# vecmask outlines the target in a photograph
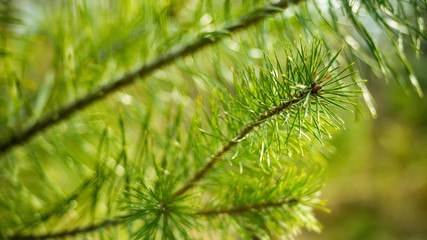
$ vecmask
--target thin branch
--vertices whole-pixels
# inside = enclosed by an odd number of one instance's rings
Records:
[[[22,240],[43,239],[62,238],[69,237],[92,232],[96,231],[100,229],[111,227],[124,223],[128,217],[135,215],[132,213],[127,215],[121,216],[111,219],[104,220],[103,222],[97,224],[93,224],[85,227],[79,227],[72,230],[62,231],[54,233],[50,233],[41,235],[16,235],[10,236],[6,239],[15,240]],[[253,211],[259,211],[263,209],[270,208],[280,207],[286,204],[294,204],[300,201],[298,198],[287,198],[281,200],[268,202],[264,202],[256,204],[227,209],[215,209],[199,211],[195,214],[203,216],[212,216],[224,214],[229,215],[237,215],[247,213]]]
[[[128,215],[124,216],[122,216],[111,219],[104,220],[103,222],[97,224],[93,224],[83,227],[78,227],[74,229],[70,230],[60,231],[61,232],[43,234],[39,235],[14,235],[7,237],[7,239],[14,240],[20,240],[27,239],[25,240],[38,239],[45,239],[60,238],[64,238],[77,235],[79,234],[83,234],[93,232],[98,230],[101,229],[118,225],[125,222]]]
[[[266,202],[250,205],[242,206],[234,208],[226,209],[217,209],[205,210],[197,212],[198,215],[208,216],[225,214],[228,215],[237,215],[247,213],[253,211],[259,211],[263,209],[269,208],[280,207],[286,204],[294,204],[299,202],[300,200],[297,198],[287,198],[278,201]]]
[[[294,104],[300,101],[304,97],[300,95],[300,96],[289,101],[281,103],[280,105],[270,110],[259,116],[257,120],[248,124],[243,127],[235,137],[220,148],[215,155],[214,155],[207,160],[207,164],[200,170],[194,176],[189,182],[176,192],[174,194],[175,197],[179,196],[185,193],[189,190],[206,175],[207,172],[213,168],[215,164],[221,160],[223,155],[230,151],[235,145],[246,137],[251,131],[259,126],[266,120],[290,108]]]
[[[7,140],[0,144],[0,153],[3,154],[14,147],[24,143],[39,133],[68,118],[77,111],[82,110],[97,101],[103,99],[109,95],[117,91],[121,88],[132,84],[137,80],[144,77],[161,68],[172,63],[178,59],[189,55],[195,53],[205,47],[213,44],[230,35],[229,34],[253,25],[268,17],[280,12],[285,9],[291,4],[297,4],[303,0],[281,0],[273,4],[268,4],[264,7],[248,14],[239,19],[226,24],[220,31],[202,33],[197,39],[181,47],[174,49],[167,53],[116,80],[102,86],[85,96],[58,109],[49,113],[43,117],[33,125],[20,132],[15,133]]]

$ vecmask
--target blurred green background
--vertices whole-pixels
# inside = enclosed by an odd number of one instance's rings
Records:
[[[425,97],[421,98],[406,92],[404,87],[398,85],[394,82],[387,84],[371,75],[368,84],[376,103],[378,115],[377,119],[364,116],[354,121],[347,121],[349,127],[334,138],[333,143],[336,148],[336,153],[329,163],[323,196],[328,202],[329,213],[318,212],[317,216],[324,226],[321,234],[305,233],[297,239],[396,240],[418,240],[427,239],[427,102]],[[416,71],[425,96],[427,83],[427,60],[425,56],[418,60],[413,58],[411,62]]]

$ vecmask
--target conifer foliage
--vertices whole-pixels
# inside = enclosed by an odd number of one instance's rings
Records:
[[[422,55],[422,42],[426,40],[423,17],[427,9],[426,1],[315,1],[283,0],[270,2],[256,1],[138,1],[121,1],[75,1],[19,2],[3,1],[1,10],[0,91],[4,94],[0,98],[0,237],[6,239],[94,238],[104,239],[292,239],[304,229],[321,231],[313,211],[327,209],[320,194],[329,141],[336,132],[346,126],[341,116],[367,110],[376,115],[361,69],[368,64],[372,72],[387,79],[391,76],[422,97],[422,91],[403,50],[409,46]],[[383,35],[375,36],[366,22],[375,24]],[[385,41],[393,53],[378,47],[379,41]],[[405,74],[399,76],[394,59]]]

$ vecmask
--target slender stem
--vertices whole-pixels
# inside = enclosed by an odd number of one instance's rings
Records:
[[[44,239],[59,238],[63,238],[91,232],[98,231],[97,230],[118,225],[125,222],[125,219],[129,216],[127,215],[125,216],[121,216],[116,218],[104,220],[103,222],[97,224],[93,224],[83,227],[78,227],[74,229],[70,230],[60,231],[61,232],[43,234],[39,235],[14,235],[7,237],[7,239],[14,240],[19,240],[24,239],[28,240],[33,239]]]
[[[97,230],[118,225],[126,222],[126,218],[133,216],[133,213],[127,215],[121,216],[111,219],[107,219],[102,222],[84,227],[80,227],[70,230],[62,231],[54,233],[50,233],[41,235],[16,235],[10,236],[6,239],[15,240],[20,240],[43,239],[62,238],[74,236],[79,234],[83,234],[96,231]],[[234,208],[224,209],[218,209],[204,210],[196,212],[197,215],[205,216],[226,215],[235,215],[242,214],[256,210],[257,211],[268,208],[280,207],[286,204],[291,204],[298,203],[300,200],[297,198],[288,198],[280,200],[268,202],[264,202],[251,205],[242,206]]]
[[[291,204],[298,203],[300,200],[296,198],[287,198],[281,200],[269,202],[264,202],[251,205],[242,206],[234,208],[224,209],[217,209],[205,210],[197,212],[198,215],[210,216],[215,215],[219,215],[223,214],[232,215],[242,214],[253,211],[258,211],[266,208],[279,207],[280,207],[286,204]]]
[[[298,102],[302,99],[302,96],[298,96],[298,97],[286,102],[281,103],[280,105],[266,112],[258,117],[257,120],[246,125],[241,129],[235,137],[224,145],[211,157],[207,160],[207,164],[200,170],[196,173],[194,177],[185,185],[180,189],[174,193],[174,197],[179,196],[185,193],[189,190],[206,175],[207,172],[213,168],[215,164],[221,160],[223,155],[230,151],[237,143],[246,137],[251,131],[259,126],[266,120],[290,108],[294,104]]]
[[[0,144],[0,153],[5,153],[13,147],[24,143],[37,134],[68,118],[77,111],[84,109],[95,102],[102,99],[124,87],[132,84],[137,80],[144,77],[161,68],[172,63],[178,59],[189,55],[195,53],[205,47],[216,43],[230,34],[239,30],[247,28],[276,13],[280,12],[288,7],[292,3],[296,4],[303,0],[281,0],[276,3],[267,5],[244,16],[237,20],[231,22],[217,32],[209,32],[203,33],[193,41],[179,48],[174,49],[167,53],[116,80],[102,86],[83,97],[63,106],[56,110],[47,114],[31,126],[27,127],[22,131],[15,133],[5,141]]]

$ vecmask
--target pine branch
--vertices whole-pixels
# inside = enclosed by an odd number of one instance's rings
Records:
[[[268,4],[263,8],[256,10],[241,18],[227,24],[221,29],[217,31],[201,33],[197,39],[181,47],[177,48],[142,66],[135,71],[128,74],[112,82],[102,86],[85,96],[48,114],[41,118],[38,122],[22,131],[14,134],[7,140],[0,144],[0,154],[4,154],[15,146],[23,144],[34,136],[43,131],[70,117],[76,112],[84,109],[97,101],[103,99],[111,94],[116,92],[121,88],[132,84],[139,79],[147,76],[153,72],[172,63],[178,59],[187,56],[196,52],[207,46],[215,44],[233,32],[247,28],[259,22],[268,17],[280,12],[289,7],[290,4],[298,4],[302,0],[282,0],[273,4]]]
[[[282,100],[285,98],[279,98],[280,104],[266,111],[257,117],[255,121],[248,123],[240,129],[235,137],[220,147],[216,154],[207,159],[206,164],[203,168],[196,173],[192,179],[188,181],[185,185],[174,193],[175,197],[183,194],[192,188],[221,160],[226,153],[227,153],[251,132],[267,120],[288,110],[292,111],[292,107],[298,103],[299,112],[304,111],[306,116],[309,111],[316,111],[316,117],[311,116],[311,119],[319,133],[314,135],[320,140],[321,131],[326,132],[328,131],[320,126],[320,109],[312,108],[311,99],[314,99],[317,107],[323,108],[323,113],[329,111],[333,115],[332,111],[327,107],[320,103],[319,99],[341,108],[345,108],[339,102],[344,100],[332,99],[332,96],[348,97],[358,91],[346,91],[345,88],[353,85],[356,83],[351,83],[347,85],[340,85],[335,86],[340,80],[348,75],[340,76],[344,73],[345,69],[334,76],[330,74],[329,69],[332,65],[338,56],[339,51],[329,60],[327,66],[321,69],[319,64],[309,71],[308,62],[305,58],[303,47],[302,49],[298,52],[301,62],[296,63],[295,60],[290,60],[286,74],[293,74],[297,73],[302,74],[298,77],[294,76],[287,80],[296,82],[301,81],[300,88],[291,94],[291,91],[288,92],[287,101]],[[320,63],[325,60],[326,55],[321,54],[319,43],[314,42],[311,51],[317,53],[312,55],[311,64],[315,65],[316,61]],[[287,139],[292,135],[290,133],[294,127],[295,121],[289,128]],[[259,87],[259,91],[267,91],[267,87]],[[301,117],[299,117],[299,128],[301,128]],[[333,73],[337,68],[330,70]],[[278,80],[271,79],[273,82]],[[293,56],[290,53],[288,57]],[[264,96],[268,97],[269,93]],[[294,69],[290,66],[293,65]]]
[[[257,120],[248,124],[242,128],[236,136],[231,140],[222,146],[219,151],[208,160],[206,165],[202,169],[198,171],[192,179],[185,185],[182,188],[175,192],[174,196],[179,196],[185,193],[189,190],[207,174],[207,172],[211,170],[217,162],[221,160],[223,155],[230,151],[234,146],[242,140],[252,131],[256,128],[260,126],[263,122],[272,117],[290,108],[304,98],[302,94],[297,97],[289,101],[283,103],[279,106],[271,110],[266,112],[257,118]]]
[[[295,85],[284,87],[283,85],[277,93],[277,100],[272,101],[274,105],[269,106],[268,111],[258,109],[258,116],[252,121],[244,125],[233,138],[223,145],[212,157],[208,158],[206,165],[200,170],[182,187],[178,191],[174,192],[176,181],[160,179],[155,185],[155,190],[148,188],[141,179],[140,184],[145,189],[127,197],[132,198],[136,199],[128,202],[126,210],[130,214],[117,216],[99,223],[60,232],[38,235],[15,235],[8,238],[13,239],[42,239],[64,237],[93,232],[105,228],[117,225],[158,214],[164,203],[173,204],[186,198],[185,194],[199,182],[229,151],[267,120],[286,112],[297,114],[308,111],[314,107],[310,104],[315,104],[321,108],[317,110],[317,114],[308,118],[313,121],[319,130],[320,112],[329,115],[334,113],[324,104],[331,104],[340,107],[339,100],[333,97],[350,97],[352,92],[346,88],[357,83],[341,84],[340,80],[348,75],[343,74],[347,68],[340,72],[336,72],[338,68],[330,69],[340,52],[328,59],[326,53],[320,54],[320,42],[314,41],[309,52],[314,54],[307,54],[305,48],[301,47],[296,58],[288,61],[286,74],[280,73],[281,78],[277,78],[275,74],[262,75],[252,81],[279,87],[281,81],[288,81]],[[241,214],[256,209],[262,209],[272,207],[278,207],[288,203],[298,202],[299,196],[276,201],[265,202],[261,200],[258,204],[244,204],[240,207],[218,210],[208,210],[197,213],[190,210],[191,214],[207,215],[226,214]],[[249,98],[258,97],[261,102],[263,98],[260,94],[251,94],[244,83],[241,91],[248,91],[245,97]],[[252,91],[260,91],[264,94],[270,95],[266,85],[264,88],[256,88]],[[290,123],[288,136],[296,122],[289,119]],[[308,67],[306,58],[310,59],[310,63],[315,67]],[[302,116],[295,116],[294,119],[298,119],[302,125]],[[153,224],[149,225],[141,230],[141,234]],[[271,68],[274,66],[266,64]],[[239,102],[239,97],[235,100]]]
[[[205,210],[197,212],[198,215],[208,216],[225,214],[228,215],[238,215],[246,213],[253,211],[259,211],[264,209],[271,208],[280,207],[287,204],[294,204],[299,202],[300,200],[296,198],[288,198],[280,200],[268,202],[264,202],[251,205],[242,206],[233,208],[225,209],[217,209]]]
[[[26,240],[37,239],[45,239],[62,238],[69,237],[92,232],[102,229],[116,226],[125,223],[126,221],[125,219],[132,216],[134,214],[129,214],[125,216],[120,216],[112,219],[108,219],[96,224],[89,225],[84,227],[78,227],[72,230],[61,231],[57,232],[40,235],[17,235],[9,236],[8,239],[15,240],[28,239]],[[195,213],[196,215],[207,216],[213,216],[225,214],[228,215],[239,215],[247,213],[253,211],[258,211],[270,208],[280,207],[287,204],[297,204],[300,200],[296,198],[287,198],[282,200],[266,202],[226,209],[215,209],[205,210],[199,211]]]
[[[332,135],[328,132],[344,125],[334,108],[347,109],[354,104],[351,100],[363,75],[355,77],[351,83],[341,80],[350,76],[345,71],[354,69],[348,66],[340,72],[341,64],[361,60],[377,73],[375,67],[380,67],[379,72],[400,79],[385,46],[381,48],[384,38],[375,38],[370,24],[375,23],[386,33],[396,55],[400,60],[405,73],[419,95],[423,94],[406,54],[407,40],[419,56],[422,52],[422,41],[426,40],[424,16],[427,0],[391,1],[359,1],[339,0],[345,10],[336,12],[335,1],[329,1],[329,10],[314,1],[304,5],[302,0],[277,0],[218,25],[210,23],[224,16],[229,20],[230,0],[224,3],[224,14],[216,15],[218,6],[208,1],[199,1],[199,6],[210,5],[206,14],[197,7],[185,10],[198,11],[194,19],[200,19],[201,26],[218,28],[202,32],[187,41],[176,44],[164,44],[161,53],[119,76],[108,80],[107,84],[99,84],[70,102],[62,103],[30,121],[22,129],[15,127],[0,140],[0,155],[5,154],[16,146],[23,145],[29,154],[19,151],[18,158],[29,164],[21,165],[9,160],[0,175],[5,181],[1,202],[4,219],[0,225],[0,239],[34,239],[103,237],[103,232],[127,233],[135,239],[150,239],[160,236],[166,238],[189,239],[198,220],[220,217],[239,219],[231,229],[249,238],[281,238],[276,233],[291,237],[303,228],[314,230],[317,225],[312,212],[319,202],[320,182],[311,165],[307,164],[309,171],[300,170],[306,159],[320,160],[307,155],[306,147],[316,150],[310,143],[314,140],[321,142]],[[238,69],[249,60],[259,58],[258,49],[268,58],[268,51],[279,45],[288,44],[286,55],[286,70],[282,71],[279,62],[283,55],[276,56],[277,67],[267,60],[267,69],[249,69],[236,78],[233,94],[211,96],[210,112],[191,123],[192,128],[188,135],[180,121],[174,121],[170,130],[151,146],[139,147],[146,142],[132,143],[138,149],[134,157],[128,156],[127,145],[134,138],[125,135],[124,123],[128,118],[120,117],[120,129],[122,138],[121,153],[115,160],[108,146],[104,148],[102,136],[98,157],[85,161],[84,157],[94,152],[93,148],[72,160],[73,166],[50,166],[48,159],[39,161],[38,154],[56,154],[68,164],[68,152],[76,156],[75,149],[56,144],[55,151],[33,150],[27,145],[30,140],[62,121],[68,121],[77,112],[139,81],[143,81],[157,70],[178,63],[179,59],[202,51],[241,30],[250,31],[250,27],[286,9],[290,4],[298,4],[297,25],[286,21],[273,21],[278,25],[266,24],[255,38],[242,37],[242,42],[227,41],[214,58],[217,76],[229,78],[229,71],[222,69],[230,63],[224,56]],[[34,112],[28,99],[40,100],[42,96],[54,101],[56,96],[43,93],[29,85],[28,91],[20,86],[24,79],[16,82],[16,94],[13,81],[5,85],[12,101],[0,110],[11,115],[4,120],[16,126],[15,117],[22,120],[27,113],[18,111],[23,106],[29,113]],[[183,6],[171,4],[167,6],[161,3],[145,9],[165,12],[152,22],[145,18],[122,29],[131,30],[141,23],[158,23],[157,27],[173,41],[184,34],[186,24],[194,29],[193,22],[167,22]],[[61,188],[45,190],[47,184],[68,169],[83,174],[83,183],[71,193],[65,188],[66,198],[48,194]],[[308,48],[302,46],[297,55],[287,54],[297,48],[295,38],[305,31],[307,39],[313,37],[315,30],[319,30],[322,43]],[[80,49],[71,34],[83,26],[91,30],[93,22],[88,18],[87,23],[73,25],[71,31],[52,38],[54,43],[60,38],[71,39],[72,49]],[[55,73],[65,73],[63,77],[67,80],[68,72],[82,74],[82,63],[76,64],[78,71],[67,69],[75,56],[71,54],[71,60],[54,67]],[[348,55],[321,52],[321,44],[331,50],[343,43]],[[202,73],[187,62],[181,72],[195,78]],[[85,223],[79,223],[52,230],[65,219],[86,219]],[[94,55],[94,45],[78,58],[91,63]],[[99,47],[114,47],[109,38],[98,37],[107,44],[100,43]],[[208,202],[200,191],[211,192],[209,203],[204,207],[199,204]],[[39,90],[43,90],[38,73],[32,74]],[[5,67],[6,74],[14,77],[15,67]],[[70,180],[64,178],[60,185],[75,187],[78,182],[69,185]],[[140,116],[129,111],[129,122]],[[81,20],[92,13],[83,8]],[[58,56],[64,56],[62,45],[58,43]],[[102,218],[99,206],[110,213]],[[336,41],[330,41],[332,31],[338,34]],[[43,100],[37,113],[48,107]],[[226,224],[217,229],[228,234]],[[120,27],[124,18],[119,16],[116,27]],[[151,183],[153,168],[158,179]],[[108,34],[116,34],[118,29],[109,28]],[[163,158],[159,157],[159,149],[165,149]],[[77,95],[78,82],[72,82]],[[356,32],[349,30],[347,22],[354,27]],[[237,58],[246,51],[248,58]],[[95,172],[93,177],[85,178],[91,171]],[[264,168],[264,159],[268,160],[268,168]],[[182,114],[189,114],[193,109],[185,110]],[[320,14],[313,14],[313,5]],[[48,24],[47,34],[53,34]],[[202,81],[214,81],[209,76]],[[200,61],[201,68],[208,61]],[[66,215],[75,211],[80,215]],[[298,159],[304,151],[304,160]],[[31,175],[40,170],[40,176]],[[206,16],[212,19],[203,23]],[[229,54],[228,49],[239,54]],[[414,9],[407,11],[409,4]],[[132,44],[136,48],[144,45]],[[132,2],[125,2],[128,8]],[[258,54],[251,54],[254,48]]]

